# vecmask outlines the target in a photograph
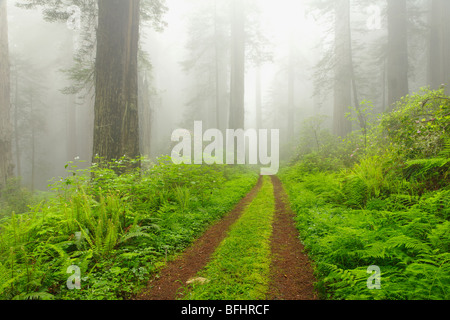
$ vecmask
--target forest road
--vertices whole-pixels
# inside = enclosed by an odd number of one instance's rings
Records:
[[[168,262],[166,266],[149,283],[147,287],[137,296],[133,300],[175,300],[181,296],[179,291],[185,286],[187,281],[192,278],[202,269],[206,266],[215,250],[226,236],[231,225],[240,218],[247,205],[251,203],[258,193],[262,185],[262,178],[261,176],[256,185],[234,208],[234,209],[218,222],[211,227],[182,254],[177,259]]]
[[[313,274],[313,269],[307,256],[304,252],[304,248],[298,236],[298,232],[295,226],[294,214],[290,207],[287,195],[278,177],[272,176],[271,180],[274,187],[275,211],[271,244],[271,265],[269,289],[267,296],[267,300],[318,300],[317,295],[314,289],[315,278]],[[234,209],[218,222],[211,227],[183,253],[173,261],[169,261],[165,267],[149,282],[147,287],[132,300],[175,300],[181,298],[187,281],[195,277],[197,273],[207,265],[212,255],[217,247],[227,235],[229,229],[239,218],[258,193],[262,184],[262,176],[255,187],[236,205]]]
[[[313,274],[313,269],[307,255],[304,252],[304,248],[299,238],[294,219],[295,215],[290,206],[288,198],[281,182],[278,177],[272,175],[272,182],[274,187],[275,209],[271,247],[272,252],[271,279],[268,296],[268,300],[317,300],[317,295],[314,289],[314,284],[316,280]]]

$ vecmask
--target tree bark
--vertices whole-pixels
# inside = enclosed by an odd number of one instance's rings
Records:
[[[406,0],[388,0],[388,58],[388,103],[390,107],[402,97],[409,93],[408,76],[408,61],[407,38],[407,13]]]
[[[349,110],[352,99],[351,95],[352,89],[352,69],[350,23],[350,0],[335,0],[335,12],[336,16],[335,27],[335,69],[334,92],[334,109],[333,126],[334,134],[343,137],[351,132],[351,122],[344,116]]]
[[[244,104],[245,94],[245,23],[244,0],[232,0],[232,26],[231,35],[232,39],[231,50],[231,83],[230,102],[229,129],[244,129],[245,121],[245,108]]]
[[[72,161],[78,156],[77,139],[77,120],[76,122],[77,115],[75,97],[72,95],[67,98],[67,128],[67,157],[68,161]]]
[[[94,161],[96,156],[108,161],[125,157],[129,158],[137,158],[140,154],[138,103],[138,70],[137,66],[139,31],[139,22],[140,0],[99,0],[97,40],[96,73],[95,119],[93,153]]]
[[[67,155],[67,161],[74,161],[75,157],[79,156],[78,152],[77,133],[77,113],[76,96],[72,94],[67,97],[66,119],[67,121],[67,143],[66,147]],[[68,55],[71,61],[75,51],[72,38],[70,39],[68,49]]]
[[[16,173],[18,177],[22,177],[21,166],[21,156],[19,132],[19,119],[18,121],[19,113],[18,107],[19,101],[19,76],[18,65],[16,62],[15,68],[15,72],[14,76],[15,80],[15,86],[14,91],[15,89],[14,100],[14,135],[15,151]]]
[[[448,86],[450,86],[450,21],[447,16],[450,12],[450,1],[446,0],[432,0],[431,4],[430,25],[430,36],[429,59],[429,84],[432,89],[439,89],[443,84],[447,86],[447,92],[450,93]]]
[[[0,194],[8,179],[12,177],[14,168],[12,156],[12,125],[10,115],[11,110],[10,99],[10,70],[9,51],[8,36],[7,13],[7,0],[0,0]]]
[[[36,129],[37,123],[33,120],[36,119],[35,115],[34,106],[34,98],[33,85],[31,85],[30,92],[30,101],[29,99],[30,107],[30,113],[32,121],[31,122],[31,147],[30,145],[31,153],[31,182],[30,187],[31,191],[34,191],[35,187],[36,175]]]
[[[152,147],[151,144],[151,132],[152,112],[150,98],[149,85],[146,73],[139,75],[139,110],[140,132],[140,147],[141,153],[145,156],[150,157]]]
[[[257,130],[262,129],[262,88],[261,67],[259,64],[256,68],[256,77],[255,94],[255,98],[256,118],[256,128]]]
[[[215,37],[214,41],[215,59],[215,72],[216,116],[216,128],[220,130],[224,133],[228,126],[229,116],[229,108],[227,102],[228,85],[227,82],[227,66],[228,64],[224,52],[227,51],[221,43],[224,41],[223,31],[220,26],[219,15],[218,0],[214,0],[214,31]]]

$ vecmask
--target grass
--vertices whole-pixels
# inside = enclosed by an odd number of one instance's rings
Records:
[[[195,283],[186,288],[185,298],[191,300],[257,300],[264,299],[268,288],[270,265],[270,240],[272,233],[272,224],[274,212],[274,205],[273,186],[268,177],[265,177],[260,191],[251,204],[247,207],[242,216],[231,228],[228,235],[216,250],[211,261],[203,270],[199,272],[198,276],[207,279],[204,283]]]
[[[0,221],[0,300],[21,299],[96,300],[119,300],[128,298],[146,286],[148,279],[164,265],[166,260],[183,251],[207,228],[225,214],[251,190],[259,178],[255,171],[244,168],[193,166],[178,166],[163,160],[144,171],[132,172],[118,176],[111,170],[103,168],[91,168],[95,173],[94,179],[75,171],[67,178],[57,179],[52,197],[29,208],[28,212],[18,214],[10,213]],[[71,274],[67,273],[69,266],[78,266],[81,272],[81,290],[68,290],[66,283]]]

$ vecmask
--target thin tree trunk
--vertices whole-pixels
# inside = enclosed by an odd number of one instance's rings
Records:
[[[227,54],[228,50],[224,42],[227,42],[221,22],[219,13],[221,8],[219,6],[219,0],[214,0],[213,6],[214,26],[214,36],[215,72],[215,117],[216,128],[225,134],[225,130],[228,128],[229,118],[229,107],[227,93],[228,95],[228,65]]]
[[[77,124],[76,118],[77,116],[75,98],[72,94],[68,99],[67,114],[67,153],[68,161],[73,161],[76,156],[78,156],[77,151],[77,134],[76,130]]]
[[[288,82],[288,107],[287,118],[288,116],[287,123],[287,136],[291,140],[294,136],[294,131],[295,109],[295,70],[294,47],[294,38],[292,33],[291,36],[290,42],[289,59]]]
[[[18,110],[19,98],[19,85],[18,76],[19,78],[18,66],[16,62],[15,73],[15,93],[14,114],[14,133],[15,147],[16,163],[17,177],[21,177],[22,173],[21,172],[21,154],[19,137],[18,118],[19,114]]]
[[[149,86],[146,74],[144,74],[139,77],[139,115],[140,126],[141,134],[140,132],[141,140],[140,138],[141,144],[140,149],[142,154],[146,156],[150,157],[151,149],[151,125],[152,113],[150,99]]]
[[[31,191],[34,191],[35,187],[35,148],[35,141],[36,123],[34,113],[34,101],[33,86],[31,86],[30,99],[30,105],[31,127],[31,188],[30,186]]]
[[[220,54],[219,30],[218,23],[218,15],[217,0],[214,0],[214,30],[215,38],[214,36],[215,64],[215,102],[216,106],[215,110],[216,120],[215,118],[216,123],[216,127],[220,130],[225,129],[222,125],[222,115],[223,113],[221,101],[222,91],[221,81]]]
[[[450,86],[450,22],[448,15],[450,12],[450,1],[446,0],[432,0],[431,4],[430,23],[431,27],[430,29],[429,62],[429,83],[432,89],[437,89],[446,84],[448,92],[450,92],[448,86]]]
[[[383,63],[382,82],[382,112],[385,112],[387,108],[387,69],[386,71],[387,67],[386,59],[383,59]]]
[[[261,67],[259,64],[256,68],[256,84],[255,93],[256,121],[256,128],[257,130],[262,129],[262,96],[261,75]]]
[[[76,95],[70,95],[67,99],[67,107],[66,111],[67,121],[67,143],[66,147],[67,155],[67,161],[73,161],[75,157],[79,156],[78,152],[77,139],[77,116]],[[72,58],[75,51],[74,48],[74,43],[72,39],[70,45],[68,52],[70,53],[70,58]]]
[[[388,105],[392,108],[393,104],[401,98],[409,93],[408,76],[408,61],[407,38],[407,13],[406,0],[388,0],[388,70]]]
[[[232,30],[231,34],[232,38],[231,51],[231,69],[230,116],[229,125],[230,129],[243,129],[245,124],[245,108],[244,104],[245,94],[245,25],[244,0],[232,0]]]
[[[138,74],[137,65],[139,30],[139,22],[140,0],[99,0],[98,28],[97,33],[96,78],[95,116],[93,153],[94,161],[96,156],[108,161],[124,157],[135,158],[140,155],[138,96]]]
[[[335,25],[335,60],[334,101],[334,117],[333,128],[336,135],[343,137],[351,132],[351,123],[344,115],[350,110],[348,109],[352,103],[351,90],[352,92],[352,70],[350,34],[350,4],[349,0],[335,0],[335,7],[336,18]]]
[[[0,192],[6,184],[8,179],[13,176],[13,169],[14,167],[12,157],[12,125],[10,115],[10,70],[9,51],[8,36],[7,13],[7,0],[0,0]]]

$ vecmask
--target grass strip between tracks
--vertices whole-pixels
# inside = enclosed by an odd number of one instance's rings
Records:
[[[242,216],[232,227],[228,235],[217,248],[208,265],[198,273],[198,279],[185,288],[184,299],[195,300],[253,300],[264,299],[267,293],[270,275],[271,251],[270,243],[272,234],[272,225],[274,213],[274,204],[273,185],[268,177],[264,177],[263,184],[257,196],[248,206]]]

